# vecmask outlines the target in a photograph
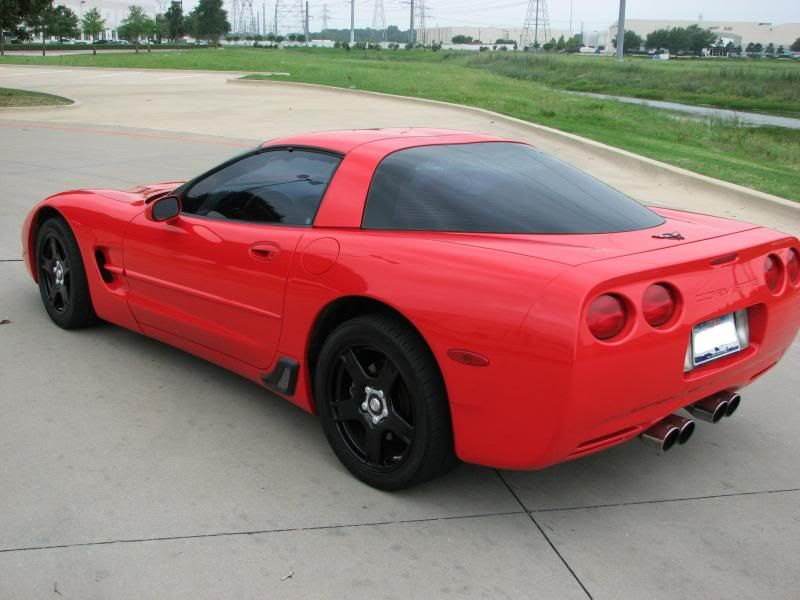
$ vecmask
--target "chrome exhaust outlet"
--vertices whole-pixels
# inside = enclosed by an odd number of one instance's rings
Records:
[[[678,444],[683,445],[690,439],[694,432],[695,428],[695,422],[690,419],[682,417],[678,415],[672,414],[661,421],[679,428]]]
[[[686,407],[686,410],[695,417],[701,420],[712,423],[716,423],[728,413],[731,393],[723,391],[694,403],[694,404]],[[737,403],[731,412],[735,411],[739,404]]]
[[[728,404],[725,416],[728,417],[732,416],[733,414],[738,408],[741,401],[741,396],[737,393],[731,392],[729,393]]]
[[[666,452],[679,441],[680,435],[680,428],[663,420],[653,425],[639,436],[644,443],[653,447],[662,452]]]

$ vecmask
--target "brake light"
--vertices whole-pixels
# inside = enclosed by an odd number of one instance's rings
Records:
[[[764,273],[766,284],[770,291],[775,292],[778,290],[781,282],[781,263],[777,256],[773,255],[768,255],[764,263]]]
[[[600,296],[593,301],[589,307],[587,314],[587,323],[591,332],[597,339],[604,340],[608,340],[620,334],[623,330],[627,321],[627,310],[624,302],[619,296],[608,294]]]
[[[644,294],[642,302],[642,311],[645,318],[652,327],[660,327],[669,322],[675,313],[676,305],[675,294],[669,286],[662,284],[653,284],[647,288]]]
[[[796,285],[800,280],[800,253],[795,249],[790,249],[788,255],[786,266],[788,276],[791,283]]]

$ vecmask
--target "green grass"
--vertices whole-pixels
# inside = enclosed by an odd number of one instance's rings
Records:
[[[501,75],[544,84],[559,89],[663,100],[738,110],[800,115],[800,61],[780,60],[741,60],[731,59],[654,61],[643,57],[628,58],[622,65],[607,57],[583,56],[565,56],[519,53],[482,53],[466,62],[469,67],[482,69]]]
[[[679,120],[657,109],[568,95],[552,86],[565,87],[556,81],[542,81],[505,72],[504,60],[516,68],[535,57],[501,55],[491,58],[460,53],[405,51],[352,51],[313,49],[272,50],[260,49],[227,49],[144,54],[109,54],[64,56],[45,59],[30,57],[14,57],[6,62],[56,65],[225,70],[250,72],[289,71],[290,77],[254,75],[250,77],[313,83],[432,99],[484,108],[514,117],[560,129],[703,174],[795,200],[800,200],[800,130],[741,127],[734,123]],[[608,69],[613,75],[620,66],[608,59],[597,57],[543,57],[563,61],[564,68]],[[747,69],[773,71],[773,65],[753,62],[745,65]],[[684,66],[689,72],[699,68],[695,63],[665,64],[672,70]],[[637,64],[649,74],[650,64],[631,62],[620,67],[625,70]],[[714,61],[708,68],[719,69]]]
[[[64,105],[72,104],[72,100],[58,96],[42,93],[23,90],[4,88],[0,88],[0,107],[20,107],[41,106]]]

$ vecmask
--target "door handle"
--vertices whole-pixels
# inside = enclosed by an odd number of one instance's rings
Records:
[[[264,261],[271,261],[277,258],[280,252],[280,247],[276,244],[272,242],[259,242],[252,245],[249,250],[250,256],[256,259]]]

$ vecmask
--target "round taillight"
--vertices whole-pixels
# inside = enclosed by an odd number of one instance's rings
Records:
[[[647,288],[644,294],[642,302],[642,313],[649,324],[653,327],[660,327],[669,322],[675,313],[676,307],[675,295],[671,288],[663,284],[653,284]]]
[[[620,297],[609,294],[605,294],[600,296],[593,301],[589,307],[587,314],[587,324],[592,334],[597,338],[601,340],[608,340],[616,336],[622,332],[627,322],[627,310],[624,302]]]
[[[795,249],[789,249],[786,267],[788,276],[791,283],[796,285],[800,280],[800,253]]]
[[[780,286],[781,280],[781,264],[779,258],[774,255],[770,255],[765,259],[764,266],[764,274],[766,283],[770,291],[776,292]]]

